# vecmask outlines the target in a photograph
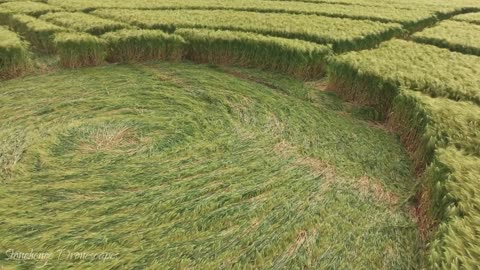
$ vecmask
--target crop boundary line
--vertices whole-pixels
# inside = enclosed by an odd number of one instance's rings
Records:
[[[274,9],[270,10],[266,9],[244,8],[237,8],[208,7],[163,7],[145,8],[139,7],[137,8],[90,8],[84,10],[85,13],[90,14],[95,11],[99,9],[120,10],[160,11],[192,10],[193,11],[197,10],[204,11],[216,10],[219,11],[237,11],[241,12],[264,13],[273,13],[295,15],[313,15],[334,18],[357,20],[378,22],[381,23],[397,23],[402,25],[406,24],[400,21],[392,19],[392,20],[387,19],[377,18],[366,16],[350,16],[346,14],[334,14],[325,12],[317,11],[300,11],[288,10]],[[421,22],[430,20],[434,19],[438,15],[434,12],[432,12],[432,15],[421,20]]]

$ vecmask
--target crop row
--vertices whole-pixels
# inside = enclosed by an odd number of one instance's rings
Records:
[[[20,75],[26,71],[30,65],[30,56],[28,50],[28,43],[21,40],[19,36],[15,33],[1,26],[0,27],[0,79],[4,79],[14,77]]]
[[[98,65],[102,63],[105,56],[105,50],[104,41],[94,36],[87,33],[69,32],[63,32],[55,34],[53,42],[56,49],[60,57],[60,64],[63,66],[72,68]]]
[[[158,59],[177,59],[182,57],[184,41],[180,36],[165,33],[158,30],[123,29],[118,31],[107,33],[100,37],[95,36],[84,32],[61,32],[55,33],[52,37],[52,46],[51,51],[56,51],[60,59],[60,65],[70,68],[74,68],[88,66],[95,66],[103,63],[106,59],[112,62],[125,62]]]
[[[298,2],[289,2],[267,1],[245,0],[240,1],[236,0],[229,1],[215,0],[206,0],[202,1],[194,0],[177,1],[173,0],[157,1],[150,1],[120,2],[113,0],[106,0],[97,2],[87,1],[82,1],[68,2],[62,1],[59,5],[68,9],[83,10],[81,11],[103,8],[143,9],[147,10],[156,9],[198,9],[209,10],[220,9],[242,11],[269,12],[278,12],[298,14],[308,14],[347,18],[358,19],[364,19],[385,22],[396,22],[411,27],[424,25],[435,20],[435,11],[427,9],[420,9],[405,11],[405,10],[389,7],[377,7],[373,9],[371,7],[328,4],[321,4]],[[449,12],[455,12],[455,9],[451,8],[447,10],[443,8],[440,13]]]
[[[480,12],[476,12],[478,13],[469,13],[455,16],[453,19],[454,20],[466,22],[480,25]]]
[[[436,47],[402,40],[393,40],[383,44],[377,49],[336,56],[329,64],[330,89],[336,90],[346,97],[378,108],[386,114],[388,126],[399,134],[414,161],[418,172],[423,172],[423,179],[418,198],[420,207],[426,213],[421,215],[421,224],[428,230],[439,224],[432,236],[428,252],[429,267],[433,269],[475,269],[480,254],[478,238],[476,230],[479,224],[480,204],[479,187],[480,163],[480,109],[479,105],[480,79],[480,57],[465,55]]]
[[[0,13],[0,19],[2,23],[7,25],[12,29],[20,33],[39,50],[45,52],[55,52],[55,47],[53,40],[55,34],[63,32],[86,32],[99,35],[103,33],[129,27],[128,25],[106,19],[99,18],[88,14],[60,12],[43,15],[40,19],[31,16],[20,14]]]
[[[36,18],[31,16],[20,14],[16,14],[14,15],[10,15],[6,24],[10,26],[10,28],[19,33],[31,43],[35,47],[39,50],[45,52],[49,53],[54,51],[53,37],[55,33],[63,32],[67,32],[68,30],[64,28]]]
[[[168,34],[158,30],[144,30],[126,29],[115,32],[110,32],[95,40],[98,45],[95,49],[98,59],[86,65],[95,64],[102,60],[100,51],[105,50],[106,59],[112,62],[120,62],[139,61],[153,59],[176,60],[182,58],[200,62],[228,64],[234,64],[243,66],[256,67],[279,71],[303,78],[307,78],[322,76],[327,58],[331,53],[331,49],[327,46],[317,44],[304,41],[265,36],[259,34],[201,29],[181,29],[174,34]],[[57,47],[62,48],[66,47],[57,40]],[[63,60],[64,49],[59,49],[60,56]],[[70,64],[64,62],[64,66],[75,66],[78,64]],[[78,40],[79,47],[84,46]],[[72,54],[79,50],[72,49]],[[76,61],[69,61],[69,63],[75,63]],[[79,55],[78,59],[84,58]]]
[[[391,124],[400,135],[412,154],[412,156],[420,170],[433,159],[432,154],[436,148],[452,145],[458,147],[471,154],[480,156],[480,140],[478,136],[480,110],[478,106],[479,89],[480,81],[477,75],[479,68],[480,61],[479,57],[460,54],[428,45],[417,44],[406,41],[394,40],[381,45],[378,49],[360,52],[353,52],[334,57],[329,63],[330,89],[339,92],[346,97],[377,108],[391,119]],[[430,53],[421,58],[424,49],[437,54]],[[427,63],[425,59],[430,59],[434,63]],[[464,101],[455,101],[459,97]],[[407,91],[401,88],[412,89]],[[455,65],[455,69],[449,68]]]
[[[164,1],[140,0],[136,0],[135,3],[123,1],[121,2],[113,0],[109,0],[94,2],[87,0],[49,0],[50,4],[73,10],[88,10],[100,8],[134,8],[147,9],[168,8],[175,7],[192,8],[201,6],[206,8],[209,7],[215,7],[219,4],[229,4],[219,0],[213,0],[199,1],[195,2],[191,0],[181,1],[168,0]],[[292,1],[293,4],[303,5],[303,3],[312,4],[317,4],[321,5],[325,3],[345,5],[347,3],[352,5],[357,3],[367,5],[373,3],[372,1],[364,0],[331,0],[309,1],[301,0],[303,1]],[[243,3],[248,4],[261,1],[241,0],[231,0],[230,2],[234,4],[239,4]],[[274,5],[280,5],[285,2],[291,2],[289,1],[272,1]],[[203,4],[199,2],[205,2]],[[385,6],[384,4],[379,6]]]
[[[431,238],[427,260],[431,269],[474,269],[477,263],[480,243],[474,229],[479,226],[480,202],[479,190],[480,160],[480,107],[473,103],[449,100],[441,97],[433,98],[413,90],[403,89],[394,99],[388,123],[400,135],[417,165],[422,171],[426,167],[422,183],[420,202],[420,206],[426,211],[427,227],[439,224]]]
[[[159,30],[126,29],[107,33],[98,37],[82,32],[75,32],[26,15],[12,15],[9,23],[12,29],[19,32],[40,50],[48,52],[56,52],[60,57],[60,65],[67,67],[93,66],[103,63],[105,59],[111,62],[121,62],[140,61],[157,59],[174,60],[184,58],[198,62],[222,64],[231,64],[275,70],[302,78],[318,77],[324,74],[327,59],[332,53],[331,47],[300,40],[294,40],[251,33],[203,29],[180,29],[174,34],[169,34]]]
[[[420,92],[407,89],[401,89],[398,95],[393,99],[391,111],[388,124],[393,127],[399,134],[418,166],[423,166],[432,161],[435,150],[449,146],[454,146],[461,149],[469,154],[480,156],[480,106],[469,102],[455,101],[445,98],[439,97],[433,98]]]
[[[125,29],[118,31],[105,34],[101,37],[107,42],[108,51],[107,60],[111,62],[119,62],[140,61],[160,59],[165,60],[174,60],[181,59],[184,53],[184,49],[186,44],[184,39],[180,36],[172,34],[168,34],[162,31],[156,30],[147,30]]]
[[[296,1],[300,2],[321,3],[339,4],[350,5],[358,5],[376,7],[388,6],[407,9],[428,8],[435,9],[441,7],[447,7],[475,9],[480,9],[480,3],[475,0],[457,0],[453,1],[433,0],[387,0],[383,1],[367,0],[274,0],[277,1]],[[86,1],[84,0],[74,0],[77,1]],[[54,0],[59,1],[61,0]]]
[[[452,147],[437,150],[434,160],[425,173],[424,189],[430,200],[427,206],[430,213],[438,227],[435,232],[429,245],[428,262],[431,269],[477,269],[480,256],[480,240],[478,236],[480,225],[480,198],[479,194],[480,182],[480,158],[468,155]]]
[[[49,12],[53,12],[62,11],[63,9],[59,7],[46,4],[41,2],[23,1],[17,1],[13,2],[7,2],[0,5],[0,10],[12,13],[20,13],[34,16],[38,16]]]
[[[380,45],[378,49],[347,53],[334,58],[330,63],[332,79],[332,87],[341,91],[344,90],[344,94],[353,98],[368,101],[378,105],[383,112],[389,107],[394,96],[398,94],[396,89],[401,85],[434,96],[441,96],[456,100],[471,101],[480,105],[480,57],[453,52],[435,46],[420,44],[413,42],[401,40],[391,40]],[[378,92],[368,91],[376,88]]]
[[[475,269],[480,253],[480,242],[474,230],[480,225],[480,198],[479,194],[480,180],[480,109],[478,105],[467,102],[455,101],[439,97],[433,98],[412,90],[402,89],[393,102],[392,112],[389,123],[401,136],[417,162],[428,161],[422,165],[429,164],[424,174],[422,185],[421,207],[425,208],[430,219],[429,224],[438,224],[438,228],[433,234],[427,258],[432,269]]]
[[[331,53],[331,49],[327,46],[305,41],[265,36],[251,33],[228,31],[219,31],[204,29],[179,29],[175,33],[184,37],[187,42],[186,57],[191,60],[202,63],[231,64],[238,64],[249,67],[259,67],[267,69],[276,70],[304,78],[309,78],[321,76],[324,72],[326,59]]]
[[[274,13],[265,13],[219,10],[208,11],[200,10],[162,10],[148,11],[144,10],[106,9],[100,9],[93,12],[95,15],[120,21],[143,28],[156,29],[172,32],[177,28],[206,28],[224,30],[244,31],[281,37],[301,39],[318,43],[331,44],[335,52],[344,51],[372,46],[382,40],[388,39],[402,32],[401,25],[392,23],[382,23],[363,20],[356,20],[308,15],[297,15]]]
[[[361,8],[365,6],[370,7],[374,6],[377,8],[399,7],[411,10],[414,9],[418,9],[418,6],[414,7],[406,5],[399,5],[384,4],[367,0],[334,0],[308,1],[304,0],[298,1],[287,1],[267,0],[263,1],[247,0],[231,0],[227,2],[220,0],[213,0],[197,1],[191,0],[181,1],[167,0],[163,1],[141,0],[137,0],[134,2],[120,2],[113,0],[108,0],[96,2],[93,2],[89,0],[49,0],[49,3],[70,10],[91,10],[101,8],[129,8],[150,9],[173,8],[216,8],[220,6],[237,7],[250,7],[256,4],[260,7],[265,6],[274,6],[278,5],[288,7],[292,6],[305,7],[311,7],[316,10],[315,5],[319,7],[328,5],[333,6],[343,5],[341,6],[359,7]],[[259,3],[264,2],[268,4]]]
[[[115,31],[120,29],[130,27],[127,24],[106,19],[97,17],[92,15],[79,12],[69,13],[71,12],[58,12],[54,13],[49,13],[44,15],[39,18],[57,25],[76,30],[76,31],[85,32],[96,35],[100,35],[108,32]]]
[[[417,33],[412,36],[414,41],[422,43],[429,44],[459,52],[469,54],[480,55],[480,25],[457,21],[445,21],[436,26]]]
[[[437,11],[450,9],[456,10],[476,8],[480,8],[480,4],[474,2],[474,0],[468,2],[464,1],[460,3],[456,1],[447,2],[438,0],[435,4],[433,1],[384,1],[362,0],[315,0],[287,1],[269,0],[265,1],[245,0],[232,0],[228,1],[214,0],[197,1],[193,0],[180,1],[168,0],[163,1],[141,0],[136,0],[135,2],[108,0],[94,2],[87,0],[49,0],[49,4],[56,5],[71,10],[91,10],[99,8],[133,8],[148,9],[171,8],[217,8],[221,7],[236,8],[252,8],[256,7],[261,9],[268,8],[281,7],[280,10],[315,11],[320,11],[325,8],[341,6],[352,9],[358,8],[361,9],[365,8],[376,9],[393,9],[408,10],[412,12],[420,10]]]

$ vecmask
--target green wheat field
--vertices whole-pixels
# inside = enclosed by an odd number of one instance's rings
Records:
[[[479,269],[480,261],[480,0],[155,0],[40,0],[36,1],[0,0],[0,269],[395,269]]]

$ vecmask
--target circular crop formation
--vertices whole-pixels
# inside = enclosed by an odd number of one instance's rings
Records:
[[[122,1],[62,0],[26,1],[0,0],[0,211],[0,268],[158,269],[476,269],[480,263],[480,5],[476,0],[433,1],[367,0],[142,0]]]

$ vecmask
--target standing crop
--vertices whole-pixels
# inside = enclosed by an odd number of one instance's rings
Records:
[[[56,6],[49,5],[45,3],[28,1],[15,1],[13,2],[7,2],[0,5],[0,9],[3,9],[11,13],[18,13],[25,14],[33,16],[39,16],[46,13],[51,12],[56,12],[64,10]]]
[[[26,42],[21,40],[18,35],[1,26],[0,27],[0,79],[5,79],[13,77],[18,76],[24,73],[29,69],[30,65],[30,55],[28,50],[29,44]]]
[[[400,23],[406,26],[419,26],[436,20],[436,13],[441,9],[434,10],[426,8],[420,8],[412,9],[407,12],[403,9],[389,6],[378,6],[373,9],[369,6],[320,3],[281,1],[233,0],[228,1],[218,0],[187,0],[181,1],[173,0],[151,1],[147,0],[127,1],[104,0],[102,1],[52,1],[57,5],[70,9],[83,10],[89,10],[101,8],[118,9],[118,8],[151,10],[184,9],[221,10],[251,11],[258,12],[277,12],[295,14],[305,14],[368,20],[384,22],[395,22]],[[454,8],[445,9],[441,12],[455,12]]]
[[[125,29],[115,32],[111,32],[104,35],[101,37],[108,43],[108,60],[114,62],[120,62],[141,61],[158,59],[169,60],[181,59],[183,52],[183,47],[185,43],[184,39],[180,36],[166,33],[159,30],[145,30]]]
[[[331,49],[327,46],[299,40],[294,40],[282,38],[266,36],[258,34],[241,32],[201,29],[179,29],[175,33],[182,35],[188,42],[188,50],[187,57],[192,60],[199,62],[222,64],[235,64],[243,66],[258,67],[275,70],[294,75],[303,78],[309,78],[321,76],[324,72],[325,68],[326,58],[331,53]]]
[[[478,25],[460,21],[445,21],[434,27],[426,29],[424,31],[414,34],[412,39],[417,42],[429,44],[459,52],[468,54],[472,54],[480,56],[480,25]]]
[[[101,64],[103,62],[106,55],[106,45],[103,40],[86,33],[68,32],[64,32],[55,34],[54,42],[60,58],[60,64],[65,67],[73,68],[87,66],[93,66]]]
[[[126,24],[107,19],[100,18],[95,16],[83,13],[78,12],[74,13],[64,12],[58,12],[56,13],[51,13],[41,16],[41,19],[64,27],[73,29],[78,31],[85,32],[96,35],[100,35],[110,31],[114,31],[125,28],[130,27]]]
[[[172,32],[177,28],[207,28],[221,30],[230,30],[251,32],[288,38],[299,39],[332,45],[335,51],[343,51],[367,47],[401,33],[401,25],[393,23],[382,23],[363,20],[356,20],[309,15],[299,15],[272,13],[264,13],[237,11],[215,10],[156,10],[152,11],[140,10],[110,9],[100,9],[93,12],[93,14],[103,17],[121,21],[143,28],[157,29]]]
[[[20,33],[34,46],[38,49],[47,53],[54,52],[55,50],[53,42],[53,38],[54,34],[61,32],[67,32],[68,30],[64,28],[27,15],[19,14],[11,16],[9,24],[11,28]]]
[[[471,101],[480,105],[480,57],[453,52],[433,46],[420,44],[402,40],[393,40],[381,44],[378,49],[347,53],[336,57],[329,63],[331,88],[344,93],[347,97],[366,101],[382,107],[388,107],[396,93],[399,85],[423,92],[432,96],[441,96],[456,100]]]
[[[480,12],[476,12],[478,13],[470,13],[458,15],[454,17],[453,16],[453,20],[462,21],[480,25]]]

